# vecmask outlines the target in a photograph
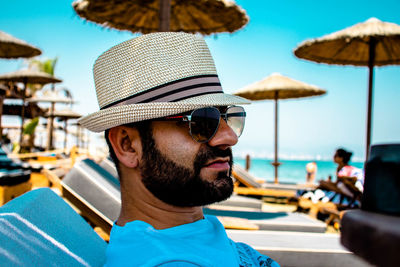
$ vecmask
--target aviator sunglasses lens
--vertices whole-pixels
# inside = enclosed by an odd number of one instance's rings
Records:
[[[190,129],[192,137],[198,142],[207,142],[213,137],[217,130],[219,125],[220,118],[220,114],[219,110],[213,107],[209,107],[205,108],[202,108],[194,110],[191,115],[190,125]]]
[[[243,131],[244,127],[246,114],[244,108],[239,106],[232,106],[231,108],[230,106],[226,112],[226,119],[227,123],[235,133],[238,137],[240,137]]]

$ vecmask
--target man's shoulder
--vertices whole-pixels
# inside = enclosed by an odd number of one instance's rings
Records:
[[[260,253],[247,244],[239,242],[233,242],[236,247],[238,253],[239,261],[239,266],[242,267],[252,266],[273,267],[279,267],[279,264],[269,257]]]

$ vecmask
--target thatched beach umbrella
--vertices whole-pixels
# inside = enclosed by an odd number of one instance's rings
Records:
[[[41,50],[29,44],[22,40],[16,38],[11,35],[4,32],[0,31],[0,58],[10,59],[21,58],[27,58],[39,55],[42,53]],[[1,116],[3,113],[2,109],[4,97],[0,97],[0,141],[2,138],[1,120]]]
[[[368,66],[369,70],[369,82],[368,89],[366,139],[366,157],[368,160],[369,149],[371,138],[371,130],[373,78],[373,66],[396,65],[400,64],[400,25],[392,23],[383,22],[375,18],[371,18],[365,22],[347,28],[319,38],[306,41],[299,45],[293,52],[297,57],[321,63],[345,65],[364,66]]]
[[[4,32],[0,31],[0,58],[5,58],[9,59],[14,58],[27,58],[40,55],[41,54],[41,50],[29,44],[22,40],[16,38]]]
[[[315,86],[289,78],[277,73],[274,73],[260,81],[256,82],[238,90],[238,91],[233,94],[252,100],[274,100],[275,106],[275,135],[274,148],[274,162],[271,164],[274,166],[275,172],[274,182],[278,184],[278,168],[281,163],[278,162],[278,99],[284,99],[308,97],[325,94],[326,91]]]
[[[55,110],[52,115],[53,117],[58,118],[63,121],[64,121],[64,134],[65,132],[64,139],[64,148],[65,150],[67,145],[67,141],[68,129],[67,131],[68,121],[70,119],[77,119],[81,117],[82,115],[70,109],[65,109],[61,110]]]
[[[49,119],[48,132],[48,136],[46,149],[49,150],[53,149],[53,120],[55,116],[55,111],[54,109],[55,103],[61,103],[68,104],[73,103],[73,100],[70,98],[58,95],[57,91],[56,91],[50,90],[52,91],[45,91],[42,96],[35,96],[29,99],[27,99],[28,102],[45,103],[51,103],[51,106],[48,113],[46,117],[50,118]]]
[[[25,119],[32,119],[36,117],[45,116],[46,112],[46,109],[43,109],[36,104],[34,103],[28,103],[25,107]],[[3,115],[20,116],[21,114],[22,109],[22,105],[20,104],[4,104],[3,107]]]
[[[98,23],[105,27],[115,28],[121,30],[128,30],[132,32],[148,33],[162,31],[172,31],[176,32],[180,31],[194,33],[200,33],[206,35],[223,32],[233,32],[241,28],[246,25],[249,19],[244,10],[231,1],[223,0],[188,0],[184,1],[172,0],[151,0],[147,1],[135,0],[126,1],[114,0],[78,0],[73,3],[73,7],[79,16],[85,19]]]
[[[26,87],[28,83],[37,84],[42,84],[42,85],[50,83],[57,83],[62,81],[48,74],[43,72],[35,71],[28,69],[25,70],[20,70],[13,72],[0,75],[0,82],[11,82],[15,83],[20,82],[24,84],[22,95],[22,100],[21,121],[21,125],[20,142],[22,142],[23,132],[22,134],[24,121],[25,111],[25,107]]]
[[[3,109],[3,105],[5,96],[8,90],[8,87],[0,83],[0,140],[2,140],[2,120]]]

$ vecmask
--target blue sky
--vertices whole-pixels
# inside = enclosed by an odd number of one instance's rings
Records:
[[[378,1],[236,1],[247,13],[251,20],[244,29],[232,34],[221,34],[205,38],[214,57],[221,81],[225,91],[231,93],[242,87],[259,80],[275,72],[325,89],[329,93],[320,97],[279,101],[279,152],[282,157],[320,157],[330,159],[335,149],[341,146],[353,151],[356,159],[364,158],[368,69],[363,67],[342,66],[319,64],[299,59],[294,56],[293,49],[304,40],[319,37],[365,21],[371,17],[376,17],[380,20],[400,24],[400,1]],[[43,52],[42,58],[59,57],[55,75],[64,80],[60,86],[69,88],[78,102],[73,109],[83,114],[88,114],[98,109],[92,76],[92,66],[97,56],[112,46],[116,44],[139,35],[110,29],[104,29],[98,25],[82,20],[73,10],[71,1],[62,0],[52,1],[3,1],[0,22],[0,29],[40,48]],[[400,66],[375,67],[372,143],[383,143],[400,142],[400,106],[397,102],[400,98]],[[255,156],[273,156],[273,101],[260,101],[246,107],[248,115],[245,130],[234,152],[240,155],[249,153]],[[23,66],[23,60],[0,60],[0,73],[15,71]]]

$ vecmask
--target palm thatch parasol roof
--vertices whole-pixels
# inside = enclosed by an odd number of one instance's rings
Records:
[[[160,16],[162,5],[160,9],[160,2],[167,2],[170,8],[169,20],[170,18],[169,26],[166,31],[197,33],[206,35],[223,32],[233,32],[241,28],[248,23],[249,19],[244,10],[231,1],[223,0],[174,0],[168,1],[152,0],[148,1],[138,0],[123,1],[117,0],[78,0],[73,3],[73,7],[79,16],[83,18],[100,24],[104,27],[114,28],[121,30],[128,30],[132,32],[150,33],[160,31],[160,21],[164,20]]]
[[[58,83],[63,81],[47,73],[29,69],[22,69],[24,70],[20,70],[13,72],[2,74],[0,74],[0,81],[3,82],[14,82],[14,83],[18,82],[25,83],[39,84]]]
[[[393,23],[383,22],[375,18],[371,18],[366,21],[322,37],[306,41],[299,45],[293,52],[297,57],[321,63],[344,65],[364,66],[368,66],[369,70],[367,119],[366,140],[366,158],[368,158],[371,139],[372,118],[373,78],[373,66],[396,65],[400,64],[400,25]]]
[[[300,98],[321,95],[326,94],[325,90],[321,89],[316,86],[307,84],[303,82],[295,80],[277,73],[274,73],[260,81],[256,82],[236,91],[234,94],[251,100],[263,100],[270,99],[274,100],[275,106],[275,130],[274,137],[275,135],[274,148],[274,162],[271,164],[274,166],[275,172],[274,182],[278,184],[278,168],[281,163],[278,162],[278,100],[281,99]]]
[[[50,115],[54,117],[58,118],[61,120],[72,119],[76,119],[81,117],[82,116],[81,114],[76,112],[72,110],[67,108],[68,109],[56,110],[51,115],[49,111],[46,115],[48,118]]]
[[[375,18],[371,18],[366,21],[333,33],[314,39],[308,40],[300,44],[293,52],[297,57],[321,63],[344,65],[364,66],[368,66],[370,58],[370,46],[373,41],[375,44],[375,50],[374,65],[377,66],[400,64],[400,25],[393,23],[383,22]]]
[[[38,96],[35,95],[34,97],[26,99],[27,102],[38,102],[57,103],[61,103],[68,104],[73,103],[73,100],[70,98],[65,97],[54,94]]]
[[[22,40],[16,38],[11,35],[4,32],[0,31],[0,58],[6,58],[10,59],[13,58],[21,58],[19,57],[27,58],[39,55],[42,53],[41,50],[29,44]]]
[[[277,99],[285,99],[307,97],[312,96],[321,95],[326,93],[326,91],[316,86],[304,83],[305,82],[298,81],[282,75],[278,73],[272,73],[271,75],[261,80],[242,88],[235,92],[235,94],[250,100],[258,100],[275,99],[277,96]]]
[[[33,103],[29,103],[26,107],[25,114],[25,118],[29,118],[31,119],[37,117],[41,117],[45,116],[47,110],[42,108],[37,105],[38,104]],[[7,115],[20,116],[22,108],[22,105],[14,104],[4,104],[3,107],[2,115]]]

